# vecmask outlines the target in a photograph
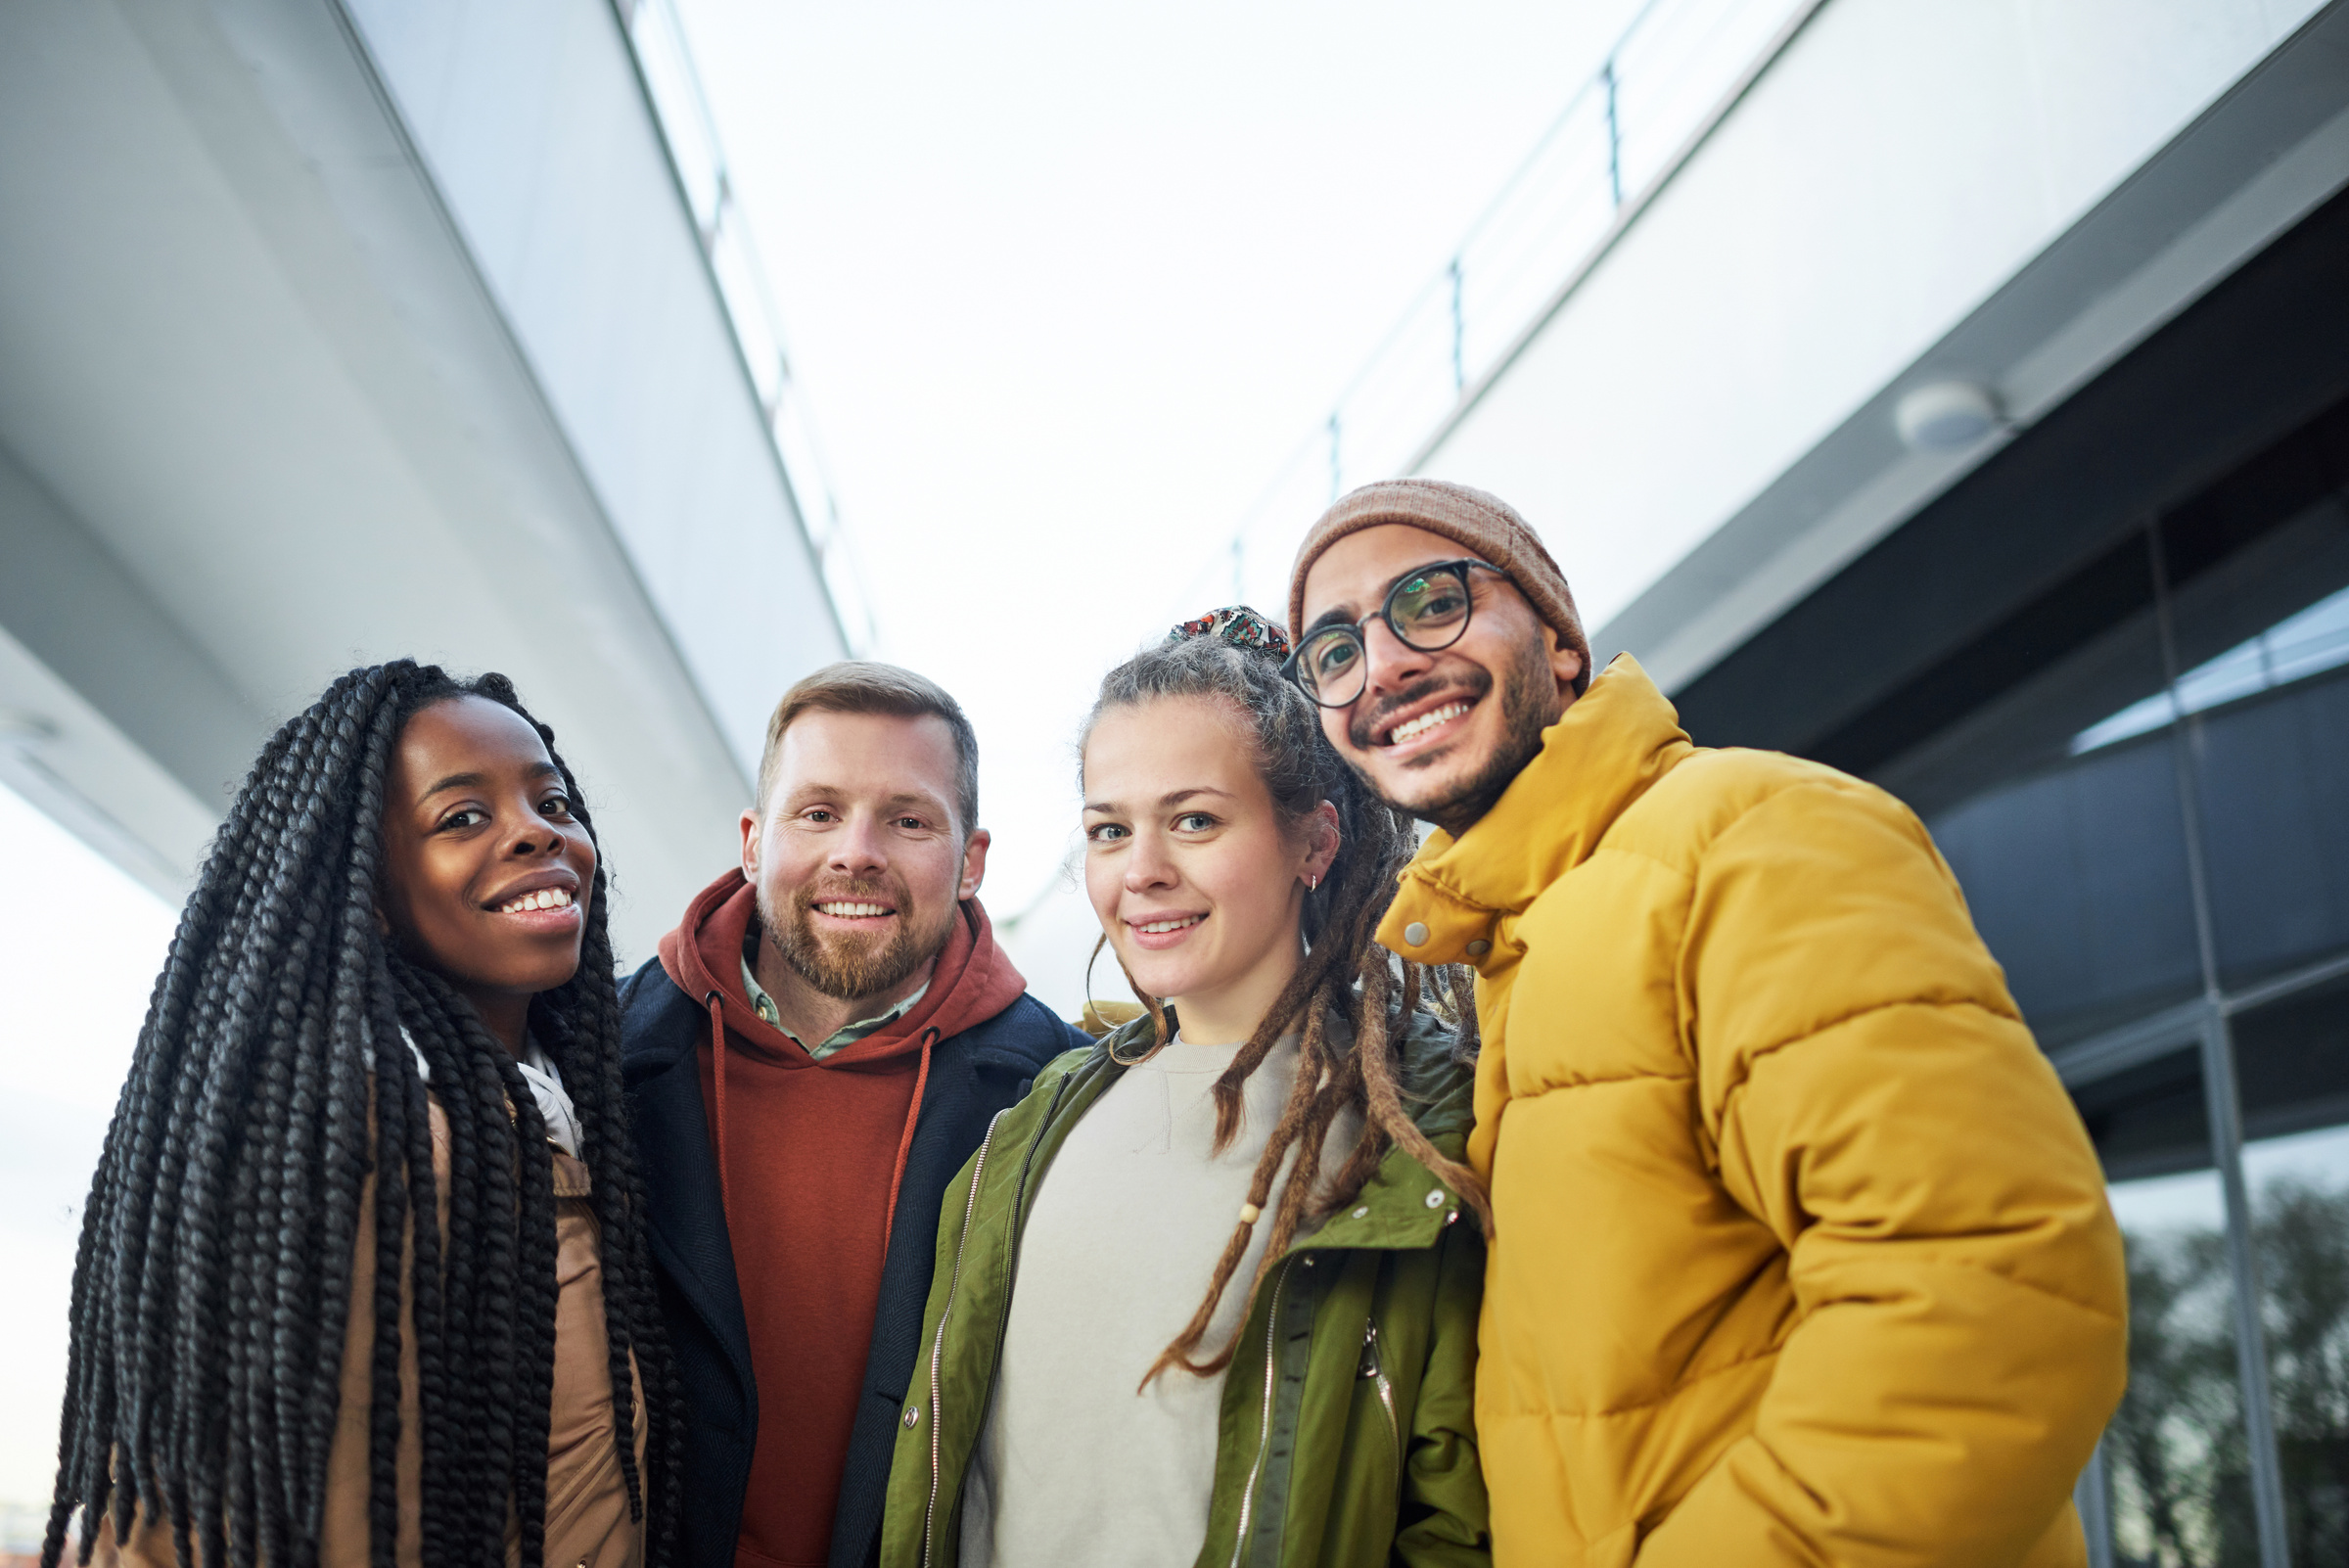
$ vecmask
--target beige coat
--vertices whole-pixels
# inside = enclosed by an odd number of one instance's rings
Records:
[[[559,1290],[548,1464],[544,1563],[553,1568],[639,1568],[644,1556],[639,1527],[631,1521],[616,1449],[600,1256],[600,1228],[592,1211],[590,1176],[584,1164],[558,1149],[552,1151]],[[329,1455],[328,1489],[319,1558],[322,1568],[367,1568],[368,1459],[375,1247],[373,1176],[361,1193],[338,1427]],[[421,1472],[419,1380],[410,1292],[402,1288],[401,1435],[397,1460],[400,1568],[424,1568],[420,1541]],[[175,1560],[169,1527],[142,1516],[122,1550],[114,1551],[110,1530],[103,1530],[93,1561],[121,1563],[135,1568],[169,1568]],[[441,1232],[446,1236],[449,1153],[446,1120],[437,1097],[430,1106]],[[636,1389],[636,1452],[640,1474],[647,1445],[641,1386]],[[507,1561],[518,1556],[518,1524],[508,1519]]]

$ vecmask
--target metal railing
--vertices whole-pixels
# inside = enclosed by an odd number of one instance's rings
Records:
[[[1331,500],[1358,484],[1411,472],[1546,320],[1814,13],[1823,0],[1648,0],[1469,229],[1448,261],[1419,291],[1313,433],[1300,442],[1219,553],[1190,579],[1176,609],[1195,614],[1197,601],[1227,588],[1238,599],[1283,598],[1286,569],[1297,538]]]
[[[614,0],[740,352],[849,650],[858,658],[873,652],[878,633],[861,571],[834,492],[804,391],[793,375],[780,323],[752,231],[734,191],[726,160],[673,0]]]

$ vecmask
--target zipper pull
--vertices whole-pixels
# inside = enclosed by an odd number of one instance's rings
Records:
[[[1377,1348],[1378,1330],[1377,1323],[1373,1320],[1366,1324],[1359,1360],[1358,1366],[1358,1378],[1375,1378],[1382,1374]]]

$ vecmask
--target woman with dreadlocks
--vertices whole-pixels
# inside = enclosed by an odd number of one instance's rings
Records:
[[[619,1073],[620,1030],[603,866],[576,780],[502,675],[466,682],[405,661],[350,671],[269,741],[220,829],[160,976],[88,1202],[74,1277],[70,1357],[56,1499],[41,1562],[53,1568],[70,1545],[141,1564],[382,1567],[509,1564],[627,1568],[664,1557],[674,1481],[668,1378]]]
[[[1486,1197],[1461,1158],[1471,1118],[1469,1070],[1451,1025],[1470,1017],[1463,978],[1398,964],[1371,937],[1415,842],[1409,824],[1357,785],[1325,742],[1313,706],[1281,675],[1281,630],[1240,607],[1188,623],[1106,676],[1081,745],[1086,894],[1146,1015],[1045,1070],[1028,1099],[1000,1116],[946,1201],[916,1385],[905,1397],[883,1534],[886,1568],[1043,1563],[1362,1565],[1485,1563],[1490,1547],[1471,1412]]]

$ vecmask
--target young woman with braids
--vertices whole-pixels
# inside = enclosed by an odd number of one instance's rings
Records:
[[[1409,824],[1359,788],[1326,744],[1312,705],[1280,675],[1280,629],[1239,607],[1192,623],[1107,675],[1082,744],[1087,896],[1147,1014],[1043,1072],[1028,1099],[1002,1114],[947,1197],[915,1386],[905,1394],[882,1545],[885,1568],[1044,1563],[1362,1565],[1486,1562],[1486,1509],[1471,1415],[1485,1194],[1461,1160],[1471,1117],[1469,1067],[1452,1030],[1468,994],[1458,976],[1398,965],[1370,937],[1415,844]]]
[[[602,863],[575,779],[502,675],[466,682],[405,661],[350,671],[269,741],[218,833],[160,977],[87,1206],[74,1281],[69,1385],[45,1568],[70,1552],[155,1565],[633,1565],[664,1559],[674,1494],[667,1374],[619,1074],[619,1023]]]

